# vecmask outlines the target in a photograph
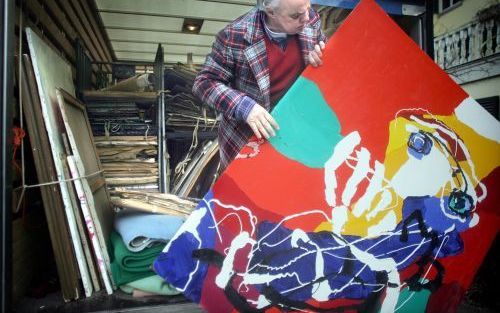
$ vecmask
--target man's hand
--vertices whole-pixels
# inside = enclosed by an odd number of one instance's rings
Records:
[[[317,43],[314,47],[314,50],[309,52],[308,59],[309,63],[314,67],[316,67],[320,65],[322,65],[322,59],[321,61],[322,55],[322,49],[323,51],[325,47],[325,43],[322,41],[320,41],[318,45]]]
[[[274,119],[263,107],[256,103],[251,110],[246,120],[247,124],[250,126],[256,136],[260,139],[264,137],[268,139],[273,136],[275,136],[275,129],[277,130],[280,128]]]

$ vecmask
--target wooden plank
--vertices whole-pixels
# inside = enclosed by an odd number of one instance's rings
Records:
[[[73,41],[77,38],[77,33],[75,29],[68,19],[67,18],[59,4],[54,0],[43,0],[44,4],[56,18],[57,21],[68,37]]]
[[[96,2],[97,0],[90,0],[92,1],[88,1],[88,4],[91,12],[93,12],[94,17],[96,20],[96,24],[100,30],[104,39],[104,41],[106,44],[111,55],[111,59],[114,61],[118,60],[117,59],[109,37],[103,21],[102,15],[101,15]]]
[[[41,6],[39,2],[35,0],[25,0],[26,9],[38,18],[40,23],[47,32],[47,35],[51,37],[54,44],[60,48],[59,50],[65,53],[70,61],[74,63],[76,59],[75,51],[72,43],[64,36],[62,31],[57,27],[55,22],[47,13],[45,9]]]
[[[90,186],[92,192],[94,192],[100,188],[101,188],[105,185],[105,181],[104,178],[100,177],[98,177],[98,178],[94,180]]]
[[[117,177],[110,178],[106,178],[106,183],[109,185],[115,186],[120,185],[129,185],[140,184],[153,183],[157,183],[159,177],[150,175],[146,177],[131,177],[115,178]]]
[[[112,61],[114,60],[110,52],[111,48],[109,42],[104,39],[103,32],[106,31],[102,28],[100,28],[100,24],[98,23],[94,14],[90,6],[90,1],[80,0],[80,4],[82,7],[87,17],[94,32],[97,36],[97,39],[102,47],[106,55],[108,61]],[[93,11],[97,13],[98,15],[97,11]]]
[[[27,16],[27,12],[23,12],[22,17],[21,15],[22,21],[19,20],[20,14],[20,9],[17,5],[15,9],[16,11],[16,17],[15,21],[16,37],[20,27],[24,28],[28,27],[34,32],[41,38],[44,39],[44,42],[55,51],[61,52],[61,57],[70,64],[71,68],[73,82],[76,77],[76,69],[74,63],[69,60],[65,54],[60,51],[60,48],[56,47],[53,43],[51,39],[45,36],[41,29]],[[17,42],[20,40],[17,36]]]
[[[123,99],[129,102],[134,101],[151,102],[155,102],[157,99],[157,92],[134,92],[112,91],[105,91],[107,92],[99,91],[86,91],[83,93],[83,97],[86,101],[97,100],[116,100]]]
[[[97,36],[94,31],[89,21],[89,20],[84,11],[78,0],[70,0],[75,11],[77,15],[80,19],[80,22],[84,25],[85,29],[86,32],[93,44],[98,50],[98,52],[102,59],[102,61],[107,61],[107,62],[111,61],[111,59],[107,57],[107,56],[101,45],[98,40]]]
[[[99,270],[108,294],[113,294],[113,287],[110,263],[110,259],[106,244],[110,235],[113,223],[113,212],[109,196],[106,189],[106,185],[100,182],[102,179],[102,173],[97,175],[91,176],[84,179],[73,181],[81,202],[81,208],[88,226],[89,235],[91,239],[99,266]],[[58,88],[56,94],[62,119],[64,123],[64,127],[69,140],[72,156],[68,156],[68,160],[71,170],[72,177],[82,177],[94,173],[102,172],[102,169],[93,139],[92,131],[84,105],[71,95],[63,90]],[[93,191],[91,186],[102,186]]]
[[[136,142],[124,141],[114,140],[112,141],[100,141],[96,142],[96,146],[99,147],[121,146],[127,147],[136,146],[148,146],[157,144],[157,142],[154,142],[150,140],[145,141],[141,142]]]
[[[55,22],[59,24],[66,37],[70,38],[70,40],[74,42],[78,38],[80,38],[77,32],[74,27],[68,19],[66,15],[59,4],[54,0],[42,0],[44,4],[47,8],[50,13],[55,17]],[[92,67],[91,81],[94,86],[96,85],[96,75],[98,71],[98,66],[94,64]],[[72,78],[75,80],[75,73]],[[71,66],[75,66],[74,62]],[[75,69],[72,70],[75,72]]]
[[[74,82],[76,78],[75,60],[70,60],[65,52],[61,51],[61,47],[54,45],[54,42],[51,37],[47,37],[45,32],[40,29],[39,25],[30,19],[30,16],[35,16],[32,14],[28,14],[28,12],[23,10],[22,21],[19,20],[20,14],[20,10],[19,6],[16,6],[15,24],[17,43],[19,39],[17,36],[19,27],[28,27],[32,29],[39,37],[43,38],[46,43],[54,50],[60,52],[62,57],[71,64],[72,78]],[[94,86],[96,85],[96,75],[98,71],[98,66],[94,64],[92,67],[91,81]],[[73,31],[73,27],[66,18],[67,25],[70,29],[68,34],[64,35],[72,40],[77,37],[76,33],[71,33]],[[65,18],[64,12],[58,12],[59,15]],[[49,2],[52,2],[51,5],[57,5],[53,0],[49,0]],[[53,7],[54,11],[56,9]]]
[[[66,184],[71,191],[70,194],[71,207],[73,208],[73,212],[75,219],[86,262],[90,276],[88,280],[87,277],[82,277],[83,286],[85,290],[87,297],[91,296],[94,291],[100,290],[100,288],[97,271],[94,265],[94,261],[90,246],[87,239],[87,235],[84,229],[84,224],[87,225],[85,220],[80,212],[80,207],[78,201],[80,200],[75,190],[71,181],[66,182]],[[69,165],[67,161],[65,163],[63,160],[62,165],[63,163],[64,172],[66,177],[72,177],[70,173]],[[96,287],[98,289],[91,290]]]
[[[129,141],[144,141],[146,138],[143,136],[111,136],[107,137],[103,136],[95,136],[93,141],[108,141],[112,140]],[[156,142],[157,138],[156,136],[148,136],[147,139]]]
[[[186,217],[187,215],[186,213],[182,212],[172,209],[163,207],[163,206],[146,203],[142,201],[130,199],[123,199],[115,197],[112,197],[112,201],[115,206],[120,207],[142,211],[150,213],[156,213],[170,215],[175,216]]]
[[[102,62],[105,61],[99,54],[97,49],[94,45],[92,41],[85,30],[84,26],[79,19],[75,10],[72,6],[69,1],[58,1],[65,14],[69,17],[69,21],[73,24],[73,26],[77,31],[88,51],[94,61]],[[111,71],[111,66],[106,66],[107,70]]]

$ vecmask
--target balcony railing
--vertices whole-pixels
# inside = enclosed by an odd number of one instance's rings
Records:
[[[484,22],[474,21],[456,30],[434,38],[435,62],[443,69],[449,69],[463,65],[478,60],[490,57],[496,54],[500,53],[500,20],[496,19],[491,19]]]

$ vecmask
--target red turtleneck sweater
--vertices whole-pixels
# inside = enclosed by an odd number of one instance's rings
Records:
[[[304,68],[304,61],[302,55],[300,46],[297,35],[287,37],[286,49],[282,50],[278,44],[265,36],[265,41],[268,60],[268,64],[270,76],[270,93],[271,105],[274,106],[280,99],[282,97]]]

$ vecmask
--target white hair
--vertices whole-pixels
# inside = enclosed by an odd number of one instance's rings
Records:
[[[270,8],[275,9],[279,7],[280,1],[281,0],[257,0],[257,6],[259,10],[265,10],[266,8]]]

